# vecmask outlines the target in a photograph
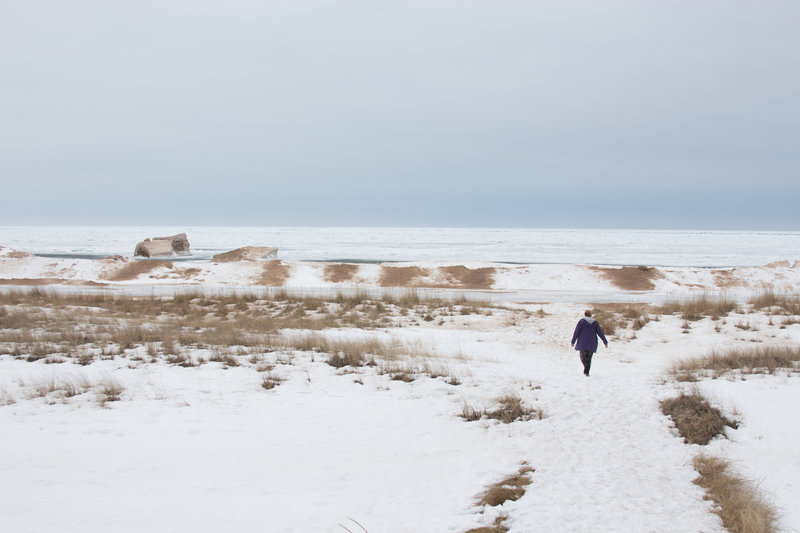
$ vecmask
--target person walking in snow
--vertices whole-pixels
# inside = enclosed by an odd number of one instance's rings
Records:
[[[584,375],[588,377],[590,371],[592,358],[598,347],[598,337],[602,340],[606,348],[608,347],[608,342],[600,325],[596,319],[592,318],[590,310],[586,310],[582,319],[578,321],[572,338],[571,345],[580,352],[580,358],[584,368]]]

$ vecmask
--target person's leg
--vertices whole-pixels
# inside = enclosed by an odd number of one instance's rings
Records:
[[[591,365],[591,361],[593,353],[590,351],[581,350],[580,355],[581,361],[584,367],[584,374],[588,376],[590,371]]]

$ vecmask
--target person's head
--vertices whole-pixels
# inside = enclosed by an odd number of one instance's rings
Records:
[[[586,309],[584,313],[585,317],[591,317],[592,315],[592,314],[591,310]]]

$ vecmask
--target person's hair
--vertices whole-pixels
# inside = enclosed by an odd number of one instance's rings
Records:
[[[592,314],[591,310],[585,310],[584,315],[587,317],[591,317],[592,315]]]

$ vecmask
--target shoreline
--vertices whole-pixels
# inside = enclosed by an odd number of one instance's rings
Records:
[[[117,256],[94,259],[50,257],[0,247],[0,287],[84,287],[94,289],[139,292],[159,290],[163,294],[198,288],[212,292],[235,290],[260,291],[271,287],[299,292],[332,294],[337,291],[387,291],[403,289],[427,292],[475,295],[506,301],[587,301],[661,301],[670,296],[686,296],[706,292],[727,292],[735,297],[765,289],[793,292],[800,286],[800,261],[781,261],[758,267],[709,268],[705,267],[664,267],[588,264],[520,264],[477,262],[351,262],[263,260],[222,262],[187,260],[183,256],[143,260]]]
[[[47,259],[80,260],[100,260],[118,257],[134,261],[154,261],[163,260],[171,262],[192,263],[213,263],[212,256],[220,252],[216,251],[202,255],[194,254],[188,256],[169,256],[149,258],[122,254],[100,254],[80,253],[76,254],[62,253],[32,253],[33,256]],[[363,265],[431,263],[436,261],[425,260],[391,259],[348,258],[332,257],[330,258],[318,258],[294,259],[290,262],[302,264],[309,263],[356,264]],[[644,265],[634,262],[597,262],[585,264],[594,266],[607,267],[631,267],[646,266],[652,268],[688,268],[702,270],[716,270],[740,268],[755,268],[763,265],[688,265],[652,264]],[[499,265],[521,266],[544,265],[574,265],[583,263],[530,261],[490,260],[477,262]],[[471,261],[441,261],[442,264],[467,264]]]
[[[77,255],[97,257],[132,254],[136,243],[146,236],[187,233],[194,255],[209,257],[245,246],[266,246],[279,248],[281,259],[293,262],[314,261],[341,262],[414,262],[435,261],[462,263],[474,261],[516,264],[565,264],[640,265],[670,267],[755,267],[785,258],[787,251],[797,250],[800,243],[800,232],[782,231],[732,231],[553,229],[513,228],[318,228],[279,227],[121,226],[100,227],[92,226],[0,227],[0,245],[37,254],[58,255],[70,260]]]

